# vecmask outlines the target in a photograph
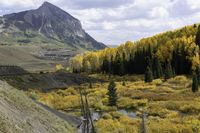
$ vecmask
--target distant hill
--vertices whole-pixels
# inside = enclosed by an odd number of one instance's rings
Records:
[[[106,45],[111,48],[115,48],[119,46],[120,45]]]
[[[17,44],[24,45],[33,44],[43,46],[48,44],[57,45],[63,45],[67,47],[75,50],[80,49],[93,50],[102,49],[106,47],[103,43],[98,42],[83,30],[80,21],[58,7],[48,2],[44,2],[38,9],[34,10],[30,10],[17,13],[8,14],[0,18],[0,44],[8,45],[11,44]]]

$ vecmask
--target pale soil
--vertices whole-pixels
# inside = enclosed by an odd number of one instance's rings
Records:
[[[38,105],[24,94],[24,92],[16,89],[7,84],[6,82],[0,81],[0,133],[52,133],[71,133],[75,132],[73,128],[69,124],[65,122],[61,119],[53,114],[53,113],[49,112]]]

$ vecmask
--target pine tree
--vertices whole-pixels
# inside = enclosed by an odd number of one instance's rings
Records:
[[[104,73],[111,73],[109,72],[110,70],[110,64],[107,58],[105,57],[103,61],[102,68],[101,68]]]
[[[154,65],[152,66],[153,68],[153,75],[155,79],[158,78],[162,77],[163,73],[161,64],[159,60],[157,59],[159,58],[155,58],[154,61]]]
[[[145,80],[145,82],[152,82],[153,78],[152,71],[149,66],[147,66],[145,74],[145,78],[144,76]]]
[[[127,67],[126,54],[124,53],[123,52],[122,61],[122,75],[123,75],[128,71],[124,68],[128,68]]]
[[[89,88],[92,88],[92,82],[90,80],[89,84]]]
[[[198,90],[198,84],[197,75],[195,74],[193,75],[192,86],[192,92],[197,92]]]
[[[175,69],[176,68],[172,67],[172,77],[175,77],[176,76]]]
[[[165,69],[164,76],[165,80],[169,79],[169,78],[173,77],[173,71],[171,65],[171,64],[168,60],[165,65]]]
[[[133,74],[134,70],[134,54],[130,53],[129,58],[128,62],[127,60],[127,65],[126,72],[129,74]]]
[[[114,62],[114,58],[112,54],[111,59],[109,63],[109,78],[111,74],[114,74],[114,66],[115,68]]]
[[[198,45],[200,48],[200,26],[198,26],[198,30],[197,30],[195,42],[197,46]]]
[[[126,86],[126,84],[124,80],[122,83],[122,86]]]
[[[151,57],[147,56],[149,57],[146,57],[146,67],[149,66],[152,71],[152,61]]]
[[[108,88],[109,104],[109,106],[116,106],[117,102],[117,96],[116,89],[116,85],[114,81],[110,81]]]
[[[116,55],[114,65],[114,74],[121,75],[125,74],[124,73],[124,65],[119,52],[117,52]]]
[[[152,60],[153,56],[153,51],[151,45],[148,46],[147,56]]]
[[[172,62],[171,60],[172,64],[173,68],[174,68],[174,72],[175,74],[179,74],[179,66],[178,55],[180,54],[177,54],[177,49],[175,49],[174,51],[173,49],[172,58]]]
[[[200,67],[199,65],[196,69],[196,73],[198,82],[198,85],[200,85]]]

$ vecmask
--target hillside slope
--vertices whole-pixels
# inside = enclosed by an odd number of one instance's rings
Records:
[[[56,63],[57,64],[61,64],[64,66],[68,65],[67,64],[67,60],[69,59],[59,59],[61,60],[55,59],[51,59],[41,58],[36,55],[38,54],[33,54],[34,51],[38,51],[38,52],[42,51],[42,49],[36,46],[0,46],[0,64],[3,65],[16,65],[21,67],[27,70],[32,72],[39,71],[44,71],[48,70],[51,71],[55,70]]]
[[[10,86],[6,83],[2,81],[0,81],[0,128],[0,132],[5,133],[72,133],[74,132],[71,126],[70,125],[51,113],[45,110],[30,99],[24,94],[24,92],[18,90]]]

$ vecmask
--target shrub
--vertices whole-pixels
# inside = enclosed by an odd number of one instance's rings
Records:
[[[188,82],[188,81],[187,77],[182,75],[183,76],[177,76],[168,80],[167,82],[171,84],[184,84]]]
[[[171,101],[165,103],[165,107],[170,110],[179,110],[179,109],[181,105],[180,101],[179,103]]]
[[[200,106],[198,104],[192,103],[194,104],[185,105],[181,107],[180,106],[180,111],[183,113],[196,113],[194,114],[200,113]]]
[[[112,111],[114,112],[110,112],[110,114],[113,118],[114,119],[119,119],[122,115],[123,114],[117,111]]]
[[[102,116],[103,119],[112,119],[112,116],[108,113],[104,113]]]
[[[147,104],[147,99],[139,99],[141,100],[132,99],[128,97],[121,97],[118,101],[118,106],[119,108],[130,109],[136,109],[142,106],[146,106]]]
[[[39,97],[35,92],[31,92],[29,95],[31,99],[36,100],[40,99],[39,98]]]
[[[121,108],[132,109],[136,109],[137,105],[135,104],[131,98],[125,97],[123,97],[119,99],[118,102],[118,107]]]
[[[164,82],[160,79],[155,79],[154,81],[153,79],[153,84],[159,85],[163,83]]]
[[[95,126],[97,130],[97,132],[102,133],[118,133],[122,132],[123,128],[123,127],[118,120],[108,119],[100,119],[95,125]]]

